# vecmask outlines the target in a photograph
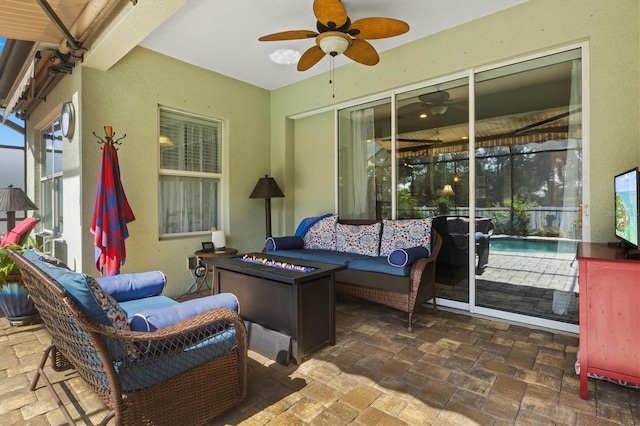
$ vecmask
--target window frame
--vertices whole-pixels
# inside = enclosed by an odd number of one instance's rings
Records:
[[[222,158],[225,124],[223,120],[158,105],[158,112],[158,225],[159,239],[186,237],[209,234],[211,227],[222,228],[222,218],[224,171]],[[165,136],[162,129],[164,123],[161,120],[163,111],[174,116],[183,116],[186,121],[199,121],[203,125],[207,123],[216,129],[214,151],[217,158],[215,172],[196,171],[162,167],[162,150],[166,148],[161,141]],[[163,192],[162,185],[167,182],[166,178],[183,178],[182,185],[197,178],[201,181],[200,185],[209,184],[215,187],[213,202],[214,206],[212,216],[208,217],[213,222],[200,226],[201,230],[174,232],[165,232],[169,230],[161,224],[166,221],[166,214],[163,214]],[[183,211],[181,218],[185,216]]]
[[[64,143],[60,123],[61,115],[59,114],[46,124],[39,132],[40,144],[39,146],[41,158],[40,169],[40,197],[41,233],[51,238],[61,238],[63,235],[63,211],[64,181]],[[53,147],[53,151],[51,171],[49,171],[47,164],[49,159],[48,154],[47,144],[50,140],[58,140],[60,149],[59,156],[56,156],[55,146]],[[60,165],[57,167],[56,157],[60,159]],[[51,225],[46,217],[50,214],[51,216]],[[45,135],[53,135],[53,139],[50,137],[45,139]]]

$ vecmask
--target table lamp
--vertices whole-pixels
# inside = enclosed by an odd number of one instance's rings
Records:
[[[213,230],[212,233],[212,243],[214,244],[215,252],[218,253],[224,253],[226,249],[226,243],[224,231],[220,230]]]
[[[284,197],[284,195],[278,186],[273,177],[269,177],[266,174],[265,177],[259,179],[249,198],[265,198],[266,231],[266,238],[271,237],[271,208],[270,199]]]
[[[6,188],[0,188],[0,211],[6,212],[7,220],[7,232],[12,230],[15,226],[15,211],[38,210],[38,208],[28,197],[21,188],[14,188],[11,184]]]

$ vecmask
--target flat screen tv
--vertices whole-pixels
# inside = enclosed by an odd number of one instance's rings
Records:
[[[635,168],[615,176],[614,181],[615,205],[615,236],[625,245],[637,249],[639,242],[638,215],[638,208],[640,188],[639,169]]]

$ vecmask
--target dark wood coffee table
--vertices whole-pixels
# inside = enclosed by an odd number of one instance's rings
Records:
[[[286,365],[292,357],[295,363],[299,364],[311,353],[327,345],[335,345],[334,273],[345,268],[345,266],[274,256],[261,253],[252,253],[225,258],[202,259],[204,263],[213,267],[213,288],[216,293],[227,292],[235,294],[239,301],[241,317],[247,321],[251,349]],[[272,262],[282,262],[312,269],[307,271],[289,270],[274,266],[243,261],[243,256],[255,257]]]

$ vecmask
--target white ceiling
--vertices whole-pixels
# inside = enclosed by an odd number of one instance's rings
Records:
[[[294,49],[302,53],[314,44],[314,40],[304,40],[269,42],[261,42],[257,39],[263,35],[289,30],[316,30],[316,21],[312,8],[313,0],[187,0],[187,4],[142,41],[139,45],[166,55],[269,90],[276,89],[330,70],[330,62],[327,57],[307,71],[302,72],[296,71],[296,65],[279,65],[270,61],[269,56],[275,49]],[[386,17],[398,19],[409,23],[410,32],[396,37],[371,41],[372,45],[380,52],[522,3],[528,0],[342,0],[351,21],[368,17]],[[336,68],[351,61],[340,55],[335,62]]]

